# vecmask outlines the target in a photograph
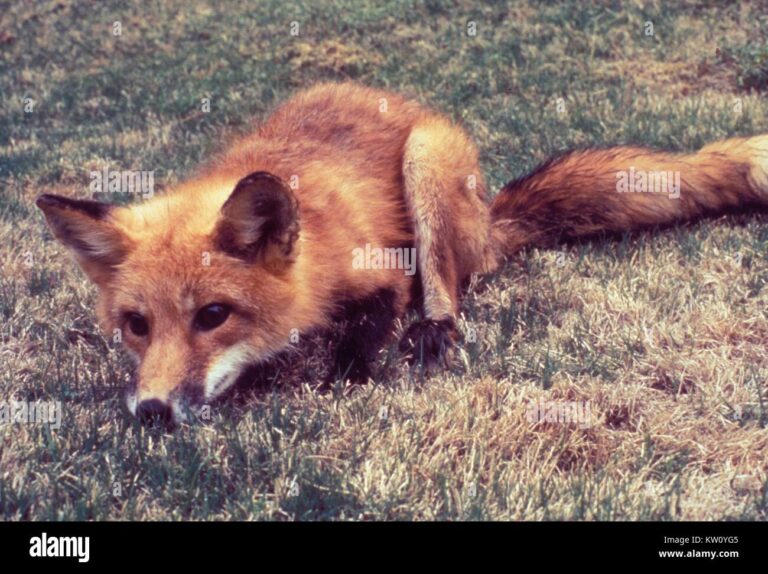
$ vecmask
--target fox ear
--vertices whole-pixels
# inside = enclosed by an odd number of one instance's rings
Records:
[[[296,254],[296,242],[299,231],[298,202],[288,185],[280,178],[266,172],[255,172],[240,180],[223,206],[214,233],[219,248],[235,256],[251,261],[260,260],[269,265],[279,267],[292,262]]]
[[[103,284],[108,280],[115,267],[123,261],[129,249],[129,239],[115,226],[110,214],[114,207],[107,204],[85,200],[76,200],[50,194],[45,194],[37,197],[36,204],[43,212],[50,228],[56,238],[73,252],[79,264],[89,278],[97,284]]]

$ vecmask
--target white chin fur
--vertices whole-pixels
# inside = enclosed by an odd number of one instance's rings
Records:
[[[136,416],[136,412],[138,403],[137,395],[134,389],[134,391],[127,392],[125,397],[126,405],[130,413],[134,416]]]
[[[245,341],[234,345],[221,354],[211,365],[206,376],[204,386],[204,393],[205,401],[209,402],[222,394],[234,384],[238,377],[247,366],[261,359],[254,349]]]
[[[180,400],[176,398],[171,401],[171,408],[175,425],[184,423],[189,422],[189,418],[188,414],[183,407]]]

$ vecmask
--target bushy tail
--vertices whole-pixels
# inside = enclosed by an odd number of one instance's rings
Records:
[[[708,145],[696,153],[686,154],[665,153],[636,147],[621,147],[575,151],[547,161],[531,173],[506,185],[491,204],[494,237],[501,253],[508,256],[527,246],[548,246],[562,240],[571,240],[603,233],[619,233],[651,226],[668,224],[743,208],[768,207],[768,135],[749,138],[736,138]]]

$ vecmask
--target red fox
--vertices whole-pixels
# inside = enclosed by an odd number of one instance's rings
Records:
[[[55,237],[71,250],[80,266],[99,289],[97,315],[106,332],[122,329],[124,343],[137,365],[137,376],[127,400],[130,411],[143,421],[160,420],[171,425],[184,420],[190,406],[201,406],[223,395],[246,369],[291,346],[292,335],[329,327],[342,310],[346,326],[328,376],[357,381],[369,379],[371,362],[392,332],[395,320],[411,305],[420,311],[420,320],[407,328],[399,343],[401,353],[431,369],[441,365],[458,339],[456,323],[462,287],[472,274],[493,272],[507,257],[526,247],[677,222],[736,208],[762,207],[768,205],[768,136],[730,139],[688,154],[658,152],[638,147],[577,150],[548,161],[529,174],[506,185],[489,204],[476,148],[463,129],[443,116],[397,94],[349,83],[320,85],[299,93],[277,108],[264,124],[172,191],[126,207],[45,194],[36,199]],[[413,273],[404,268],[403,251],[415,255]],[[382,250],[391,254],[398,265],[382,265]]]

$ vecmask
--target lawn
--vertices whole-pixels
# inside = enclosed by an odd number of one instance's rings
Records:
[[[173,185],[295,91],[320,81],[349,79],[402,92],[443,111],[465,126],[480,146],[483,167],[494,190],[553,154],[570,148],[630,143],[690,151],[722,137],[768,133],[768,10],[764,3],[686,2],[517,3],[352,1],[168,2],[80,2],[62,1],[0,1],[0,401],[62,401],[62,425],[0,424],[0,520],[682,520],[768,520],[768,215],[731,216],[643,234],[522,253],[496,274],[473,283],[463,302],[460,329],[465,334],[452,369],[428,379],[399,362],[394,341],[380,356],[374,385],[315,392],[329,362],[328,337],[315,336],[256,376],[253,384],[212,408],[210,422],[163,434],[137,426],[121,404],[130,362],[94,322],[94,290],[47,229],[33,199],[44,191],[89,199],[89,172],[102,169],[153,170],[157,191]],[[531,405],[574,404],[590,415],[578,424],[530,420]]]

